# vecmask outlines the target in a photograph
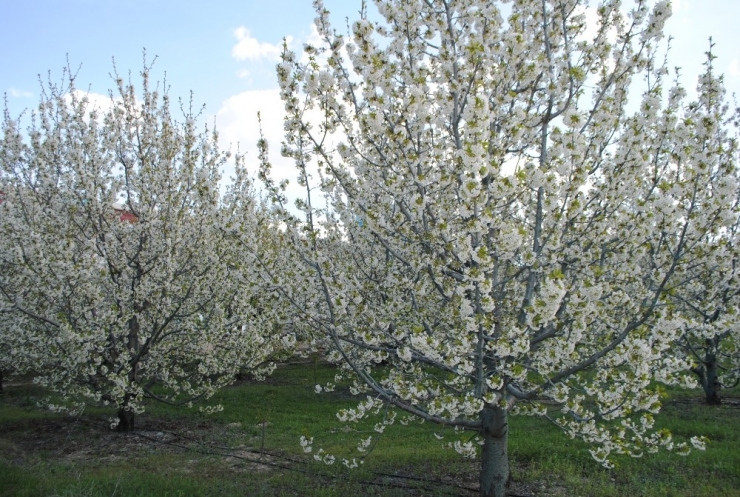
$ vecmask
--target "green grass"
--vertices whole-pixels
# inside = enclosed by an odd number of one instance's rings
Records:
[[[334,369],[324,364],[282,366],[264,383],[242,383],[221,391],[212,401],[223,404],[224,411],[209,416],[194,409],[179,409],[152,403],[137,419],[137,435],[121,435],[109,431],[105,425],[112,412],[93,408],[77,419],[46,413],[35,406],[46,393],[34,385],[9,385],[0,400],[0,497],[21,496],[248,496],[447,495],[473,495],[463,487],[473,487],[477,478],[477,461],[463,460],[433,436],[440,428],[424,422],[390,426],[360,469],[350,471],[337,464],[330,466],[317,463],[301,452],[298,440],[301,435],[313,436],[315,449],[321,447],[340,456],[359,457],[354,449],[359,439],[372,434],[374,421],[346,426],[335,418],[337,409],[357,405],[345,385],[328,394],[315,394],[313,386],[333,379]],[[637,459],[616,457],[614,470],[606,470],[593,461],[584,443],[572,440],[541,418],[515,417],[511,419],[510,453],[516,494],[536,496],[740,496],[740,405],[703,406],[700,391],[674,391],[658,419],[658,425],[668,427],[678,438],[702,433],[711,439],[707,452],[693,452],[687,458],[666,452]],[[740,397],[740,392],[724,392],[729,397]],[[256,453],[262,448],[271,456]]]

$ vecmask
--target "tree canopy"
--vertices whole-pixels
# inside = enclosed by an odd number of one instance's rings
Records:
[[[179,406],[210,397],[219,388],[231,382],[241,368],[259,375],[270,370],[269,358],[287,343],[278,332],[279,311],[267,289],[255,283],[254,266],[235,251],[230,232],[237,204],[220,199],[220,170],[231,155],[218,149],[216,132],[196,131],[196,113],[185,107],[181,122],[171,113],[167,88],[152,87],[145,66],[140,91],[118,76],[108,109],[95,108],[84,93],[77,90],[70,72],[64,85],[48,85],[26,131],[6,113],[0,145],[0,187],[6,198],[0,206],[0,260],[4,269],[0,277],[2,320],[0,340],[35,373],[35,380],[62,394],[62,407],[81,407],[88,403],[113,406],[119,411],[111,423],[123,430],[133,429],[134,414],[143,410],[143,398],[153,398]],[[259,244],[264,234],[254,193],[243,184],[239,201],[240,228],[249,244]]]
[[[304,58],[286,48],[277,70],[287,116],[282,154],[294,159],[306,196],[297,203],[301,217],[288,207],[279,186],[270,181],[266,144],[263,140],[263,173],[284,218],[286,238],[302,265],[285,273],[281,286],[306,325],[331,348],[329,355],[356,379],[354,389],[369,395],[357,408],[338,413],[342,421],[355,421],[372,412],[385,412],[377,431],[395,420],[397,411],[447,426],[477,431],[482,448],[481,495],[503,496],[508,475],[507,440],[509,414],[545,415],[569,434],[593,444],[593,458],[607,466],[613,452],[638,456],[664,448],[687,452],[690,444],[654,427],[654,415],[660,410],[660,384],[690,384],[690,359],[674,351],[690,320],[672,297],[694,291],[692,277],[700,260],[732,258],[727,244],[716,242],[738,222],[736,122],[725,101],[722,78],[713,71],[711,50],[693,102],[663,59],[662,30],[671,10],[669,1],[639,1],[630,9],[615,0],[592,6],[580,0],[520,0],[509,2],[470,0],[375,1],[380,20],[373,22],[364,10],[345,36],[331,27],[329,13],[318,0],[316,26],[324,41],[321,46],[304,46]],[[476,456],[478,443],[453,438],[450,444],[463,455]],[[598,21],[587,27],[588,14]],[[701,449],[703,439],[690,440]]]

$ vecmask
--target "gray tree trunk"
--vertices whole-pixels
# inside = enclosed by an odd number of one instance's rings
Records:
[[[117,432],[129,432],[134,430],[134,422],[135,416],[134,412],[123,407],[118,409],[118,418],[119,422],[116,428]]]
[[[129,408],[129,403],[133,396],[127,393],[124,397],[123,405],[118,410],[118,418],[119,422],[116,428],[118,432],[128,432],[134,430],[135,413]],[[133,316],[128,323],[129,327],[128,342],[128,349],[139,353],[139,325],[137,317]],[[138,362],[135,362],[130,368],[128,375],[129,384],[132,385],[137,381]]]
[[[481,460],[480,487],[480,497],[505,497],[509,482],[510,474],[508,456],[508,426],[507,411],[496,406],[486,406],[481,413],[482,435],[484,441]]]
[[[698,366],[691,369],[697,376],[704,392],[706,403],[710,405],[721,405],[721,398],[720,394],[721,386],[718,375],[718,367],[716,354],[714,353],[715,345],[713,341],[707,340],[705,357]]]
[[[702,378],[702,386],[704,391],[707,404],[714,405],[721,405],[721,399],[720,395],[721,385],[718,376],[718,368],[715,356],[708,354],[704,366],[704,378]]]

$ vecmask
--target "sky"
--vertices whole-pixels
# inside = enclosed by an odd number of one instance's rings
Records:
[[[142,67],[144,47],[149,61],[157,56],[152,73],[154,80],[166,79],[172,96],[187,98],[192,90],[196,105],[205,105],[203,119],[211,123],[215,120],[223,146],[240,144],[240,151],[247,151],[247,163],[256,168],[257,110],[261,110],[264,132],[270,143],[278,175],[288,177],[291,166],[277,155],[282,134],[282,106],[278,97],[275,69],[284,37],[294,49],[316,36],[312,26],[315,15],[310,0],[211,0],[207,1],[151,0],[0,0],[0,93],[5,93],[11,117],[36,106],[39,96],[39,77],[58,82],[67,63],[77,74],[77,87],[104,96],[114,84],[110,76],[114,60],[119,74],[126,75],[130,71],[135,83]],[[667,22],[667,33],[673,37],[671,63],[682,67],[686,88],[694,87],[711,35],[715,43],[716,67],[724,73],[729,92],[740,93],[740,0],[673,0],[673,17]],[[325,0],[335,26],[343,30],[346,18],[356,19],[362,0]]]

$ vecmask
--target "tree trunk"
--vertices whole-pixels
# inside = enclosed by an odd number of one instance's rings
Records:
[[[132,394],[128,393],[124,395],[122,406],[118,410],[118,417],[119,421],[117,428],[117,432],[129,432],[134,430],[134,423],[135,413],[130,407],[130,402],[132,398]],[[138,335],[139,327],[137,318],[134,316],[129,321],[129,327],[128,346],[129,350],[138,352]],[[138,361],[131,366],[127,376],[128,378],[129,388],[135,384]]]
[[[3,372],[0,368],[0,394],[2,394],[4,393],[3,386]]]
[[[721,405],[721,400],[720,393],[721,385],[718,378],[718,370],[716,358],[713,354],[707,354],[705,361],[705,373],[702,384],[704,391],[707,404],[712,405]]]
[[[118,410],[118,418],[119,422],[116,428],[118,432],[129,432],[134,430],[134,423],[135,413],[130,407],[129,403],[132,398],[132,394],[128,393],[124,395],[122,406]],[[133,316],[128,322],[129,328],[128,341],[127,346],[130,351],[139,352],[139,342],[138,338],[139,332],[139,325],[137,316]],[[129,387],[133,387],[137,380],[138,362],[134,362],[131,366],[127,376],[128,378]]]
[[[481,460],[480,487],[480,497],[505,497],[510,478],[508,455],[508,428],[507,411],[496,406],[487,406],[481,411],[482,433],[484,441]]]
[[[698,366],[692,368],[691,371],[698,376],[699,380],[705,395],[706,403],[710,405],[721,405],[721,395],[720,397],[721,384],[718,377],[718,366],[715,352],[716,346],[714,340],[706,340],[705,356]]]
[[[116,428],[117,432],[129,432],[134,430],[134,421],[135,415],[133,411],[129,410],[124,407],[118,409],[118,416],[119,422]]]

